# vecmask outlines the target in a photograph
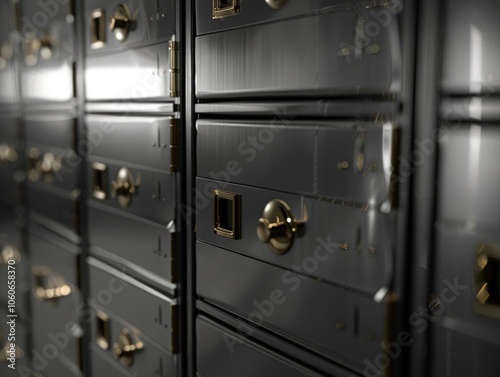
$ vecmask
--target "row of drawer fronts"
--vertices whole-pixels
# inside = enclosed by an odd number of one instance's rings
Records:
[[[113,318],[122,323],[130,333],[129,337],[146,341],[158,348],[172,355],[177,353],[177,329],[178,325],[176,301],[160,293],[138,281],[107,265],[93,258],[88,258],[90,282],[90,304],[93,309],[104,314],[104,322],[106,317]],[[114,339],[108,338],[105,343],[111,344]],[[118,330],[112,334],[119,334]],[[134,300],[130,300],[132,296]],[[108,326],[104,323],[103,326]]]
[[[197,372],[204,377],[230,377],[234,376],[245,377],[260,375],[296,377],[320,377],[318,374],[263,347],[242,336],[215,323],[204,317],[199,316],[196,321],[197,345]]]
[[[121,165],[93,161],[88,164],[89,179],[88,184],[88,191],[92,201],[101,202],[107,206],[123,211],[160,224],[165,225],[174,219],[175,201],[177,193],[175,189],[176,185],[175,177],[169,173],[144,170]]]
[[[399,92],[401,88],[402,62],[397,17],[390,16],[384,27],[374,19],[373,14],[366,10],[308,14],[303,17],[198,36],[195,41],[196,93],[199,98],[247,97],[266,96],[341,95],[384,94]]]
[[[500,211],[500,195],[497,189],[500,178],[494,162],[500,158],[500,153],[497,146],[500,141],[500,131],[496,125],[465,124],[460,125],[444,124],[439,135],[440,142],[439,181],[439,198],[437,210],[438,217],[443,220],[463,223],[474,223],[479,226],[498,226],[498,211]]]
[[[394,272],[392,266],[394,262],[392,235],[387,233],[389,217],[374,210],[344,206],[340,202],[333,204],[328,200],[323,201],[313,198],[238,185],[226,184],[197,178],[197,193],[199,193],[197,212],[197,236],[198,240],[237,252],[280,267],[318,278],[350,290],[358,291],[375,297],[379,291],[383,291],[391,285]],[[283,234],[272,235],[270,240],[262,240],[259,234],[263,217],[270,203],[281,202],[289,207],[291,219],[302,224],[303,231],[289,234],[289,250],[275,250],[273,240],[278,240],[284,244]],[[239,202],[218,199],[221,193],[229,193],[240,198]],[[240,237],[228,237],[229,230],[235,232]],[[276,220],[271,219],[270,227]]]
[[[388,344],[392,344],[387,336],[396,324],[389,322],[390,314],[394,308],[391,304],[376,303],[373,299],[328,285],[311,278],[301,278],[298,274],[225,250],[207,244],[197,243],[197,294],[204,299],[239,315],[250,321],[251,326],[263,326],[335,362],[362,374],[366,365],[378,365],[382,369],[391,368],[396,364],[384,354]]]
[[[90,253],[100,257],[104,251],[95,251],[96,247],[112,254],[113,258],[109,258],[111,263],[116,263],[116,267],[121,268],[133,264],[143,270],[142,276],[151,280],[153,276],[164,284],[177,282],[178,278],[177,268],[178,246],[175,229],[171,226],[167,229],[163,226],[135,217],[121,215],[108,210],[104,206],[89,204],[89,233]]]
[[[391,124],[327,122],[304,123],[300,122],[258,123],[201,120],[197,122],[197,173],[200,177],[223,180],[284,191],[290,191],[320,195],[326,195],[339,199],[347,199],[363,203],[374,203],[381,206],[386,203],[389,209],[397,196],[395,182],[396,178],[398,145],[397,128]]]

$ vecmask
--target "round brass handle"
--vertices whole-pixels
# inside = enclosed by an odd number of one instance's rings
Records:
[[[136,192],[140,183],[140,177],[139,175],[136,183],[130,171],[125,168],[121,168],[118,173],[116,180],[111,182],[112,190],[112,197],[117,198],[119,203],[121,207],[125,208],[129,207],[132,201],[133,196]]]
[[[131,20],[130,13],[126,5],[120,3],[116,8],[110,20],[110,25],[109,29],[114,33],[116,39],[120,42],[124,42],[128,37],[129,31],[134,30],[136,26],[135,21]]]
[[[67,284],[63,278],[55,274],[47,266],[32,266],[32,273],[34,277],[34,293],[37,298],[44,300],[50,300],[65,297],[70,295],[72,291],[71,287]]]
[[[274,9],[280,9],[289,1],[287,0],[265,0],[268,6]]]
[[[135,352],[144,348],[144,343],[138,339],[135,342],[130,332],[127,328],[121,330],[118,338],[118,342],[114,343],[113,348],[114,354],[117,359],[124,365],[128,367],[132,365],[134,361],[134,354]]]
[[[260,241],[269,245],[270,250],[279,255],[286,253],[291,247],[296,236],[301,236],[304,228],[304,222],[295,220],[289,206],[284,201],[275,199],[269,202],[264,209],[262,216],[259,220],[257,228],[257,234]]]

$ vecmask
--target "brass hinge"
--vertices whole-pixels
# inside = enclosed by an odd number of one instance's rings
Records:
[[[171,279],[170,279],[172,283],[176,283],[178,279],[178,246],[179,248],[178,241],[178,234],[179,233],[175,232],[174,233],[170,233],[170,250],[171,258],[170,256],[171,272]]]
[[[170,172],[174,173],[180,171],[181,159],[181,139],[180,120],[172,118],[170,121]]]
[[[179,97],[179,87],[178,83],[179,79],[179,64],[178,60],[179,54],[178,55],[179,49],[179,43],[175,41],[171,40],[168,43],[169,56],[170,64],[169,70],[170,76],[170,97],[172,98]]]

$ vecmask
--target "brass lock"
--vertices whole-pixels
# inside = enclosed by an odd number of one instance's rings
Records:
[[[32,266],[32,273],[34,276],[34,293],[37,298],[44,300],[48,300],[60,298],[70,295],[72,291],[70,286],[65,281],[63,278],[55,274],[46,266]]]
[[[304,221],[295,220],[290,208],[283,200],[274,199],[268,203],[265,207],[257,228],[257,234],[260,241],[268,244],[271,251],[279,255],[286,253],[291,247],[296,236],[302,236],[304,229]]]
[[[18,155],[16,151],[8,145],[4,143],[0,144],[0,163],[5,162],[14,162],[18,160]]]
[[[267,5],[272,8],[275,9],[280,9],[289,1],[287,0],[266,0]]]
[[[125,168],[121,168],[118,173],[116,180],[111,182],[112,190],[112,197],[117,198],[119,203],[121,207],[125,208],[129,207],[132,201],[133,195],[137,192],[140,185],[140,176],[139,174],[136,182],[129,170]]]
[[[10,264],[8,262],[12,260],[16,263],[20,263],[21,259],[21,256],[19,252],[15,247],[10,245],[6,245],[2,247],[0,246],[0,265],[6,265]]]
[[[118,342],[113,344],[113,349],[115,357],[124,365],[128,367],[132,365],[134,361],[134,354],[135,352],[144,348],[144,344],[141,340],[136,337],[136,340],[134,340],[132,335],[127,328],[123,328],[119,335]]]
[[[114,33],[116,39],[120,42],[124,42],[128,37],[129,31],[135,30],[136,26],[136,22],[131,19],[130,13],[127,6],[123,4],[121,4],[116,7],[112,17],[111,16],[109,29]]]

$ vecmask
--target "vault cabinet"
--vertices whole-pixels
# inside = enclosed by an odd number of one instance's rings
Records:
[[[179,5],[175,0],[119,1],[86,0],[84,4],[86,84],[85,113],[86,140],[89,147],[86,166],[87,179],[85,204],[88,211],[88,227],[89,257],[86,261],[90,280],[89,303],[91,315],[90,334],[91,372],[93,376],[181,376],[178,323],[179,263],[178,259],[180,220],[176,215],[181,194],[180,147],[181,140],[179,107],[181,94],[179,84]]]
[[[18,25],[16,21],[16,5],[14,1],[1,1],[0,6],[0,317],[2,318],[0,326],[0,375],[9,375],[12,370],[7,366],[14,364],[18,368],[28,368],[31,351],[29,334],[30,326],[29,296],[30,292],[29,275],[30,266],[26,246],[26,217],[23,191],[24,169],[24,157],[22,137],[22,127],[20,119],[18,69],[20,58],[20,51]],[[11,342],[16,345],[11,348]]]
[[[401,359],[392,359],[385,348],[398,340],[402,307],[405,226],[402,220],[408,203],[400,199],[407,188],[396,185],[396,158],[409,139],[410,131],[406,113],[401,108],[413,71],[402,42],[411,30],[403,21],[413,5],[403,2],[282,1],[197,1],[196,6],[195,70],[196,120],[196,284],[198,316],[196,320],[198,376],[211,377],[270,375],[316,376],[404,375]]]
[[[500,349],[500,296],[499,199],[498,187],[500,180],[498,169],[494,166],[500,157],[499,150],[500,137],[498,95],[500,88],[500,70],[497,63],[500,50],[497,38],[498,28],[495,15],[500,12],[500,6],[497,2],[484,0],[474,2],[460,1],[444,1],[443,15],[444,27],[441,91],[442,99],[440,112],[441,122],[440,129],[441,133],[438,173],[438,187],[435,252],[435,269],[432,289],[439,304],[435,311],[436,320],[432,328],[432,376],[469,376],[488,377],[497,375],[500,362],[496,356]]]

